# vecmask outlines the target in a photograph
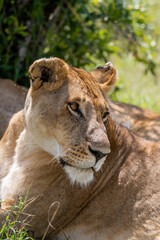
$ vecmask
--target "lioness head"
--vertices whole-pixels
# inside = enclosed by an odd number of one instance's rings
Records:
[[[51,58],[47,59],[43,58],[34,62],[29,69],[31,85],[26,101],[25,108],[25,112],[26,128],[30,133],[35,143],[41,148],[54,156],[63,167],[69,176],[72,182],[77,182],[84,185],[93,180],[94,175],[94,171],[98,171],[102,166],[108,153],[110,152],[110,145],[104,124],[107,120],[109,112],[109,106],[104,96],[106,92],[108,92],[115,82],[116,76],[116,69],[109,63],[104,67],[98,68],[90,74],[83,70],[72,67],[67,64],[62,60],[57,58]]]

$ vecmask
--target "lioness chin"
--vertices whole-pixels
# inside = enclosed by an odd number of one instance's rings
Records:
[[[136,136],[127,129],[115,123],[110,114],[110,109],[107,94],[115,83],[117,74],[115,68],[109,63],[102,67],[95,70],[90,74],[83,70],[72,67],[60,59],[55,58],[37,60],[31,66],[29,70],[31,86],[27,96],[24,109],[13,116],[6,131],[0,143],[0,195],[1,201],[0,224],[1,227],[11,205],[17,204],[20,196],[25,196],[28,189],[30,188],[28,199],[36,199],[30,204],[26,205],[24,219],[26,213],[30,214],[29,220],[31,220],[29,229],[34,231],[35,236],[41,237],[47,231],[47,239],[52,239],[57,233],[60,239],[65,239],[63,233],[67,234],[70,239],[79,240],[87,240],[98,239],[102,240],[139,239],[150,239],[157,240],[160,235],[160,188],[159,184],[160,156],[160,147],[159,143],[149,142]],[[53,227],[47,228],[55,209],[54,202],[60,202],[60,207],[52,223]]]

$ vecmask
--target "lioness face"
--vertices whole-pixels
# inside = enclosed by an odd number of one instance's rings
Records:
[[[25,106],[25,112],[26,126],[36,144],[49,153],[53,155],[63,167],[69,176],[72,182],[77,182],[83,185],[85,185],[94,179],[94,171],[98,171],[102,166],[108,153],[110,152],[110,145],[104,124],[107,120],[109,112],[109,107],[104,98],[100,85],[98,84],[93,76],[85,71],[68,66],[63,60],[56,58],[52,58],[48,59],[42,59],[34,62],[30,69],[31,87],[28,94]]]

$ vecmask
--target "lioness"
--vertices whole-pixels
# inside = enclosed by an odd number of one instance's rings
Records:
[[[34,215],[30,228],[40,238],[46,231],[48,239],[54,239],[56,233],[61,240],[67,235],[72,240],[91,240],[95,239],[106,240],[135,239],[139,240],[152,239],[157,240],[160,236],[160,187],[159,183],[160,157],[160,145],[136,136],[126,128],[118,125],[112,118],[106,94],[113,86],[116,80],[116,69],[109,64],[104,67],[99,75],[90,74],[83,70],[69,66],[63,60],[56,58],[36,60],[29,69],[31,82],[31,86],[26,99],[24,110],[14,115],[3,138],[0,143],[0,160],[1,168],[0,173],[1,185],[1,203],[0,222],[1,226],[10,206],[17,203],[20,196],[24,196],[30,187],[28,199],[35,197],[35,201],[27,205],[25,212]],[[54,211],[53,203],[59,202],[60,206],[55,218],[51,222],[51,217]],[[47,228],[48,220],[55,228]]]

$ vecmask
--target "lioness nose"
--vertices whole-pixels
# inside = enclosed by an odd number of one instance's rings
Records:
[[[89,150],[96,158],[96,162],[97,162],[102,158],[106,156],[108,154],[102,153],[103,152],[93,150],[89,145]]]

